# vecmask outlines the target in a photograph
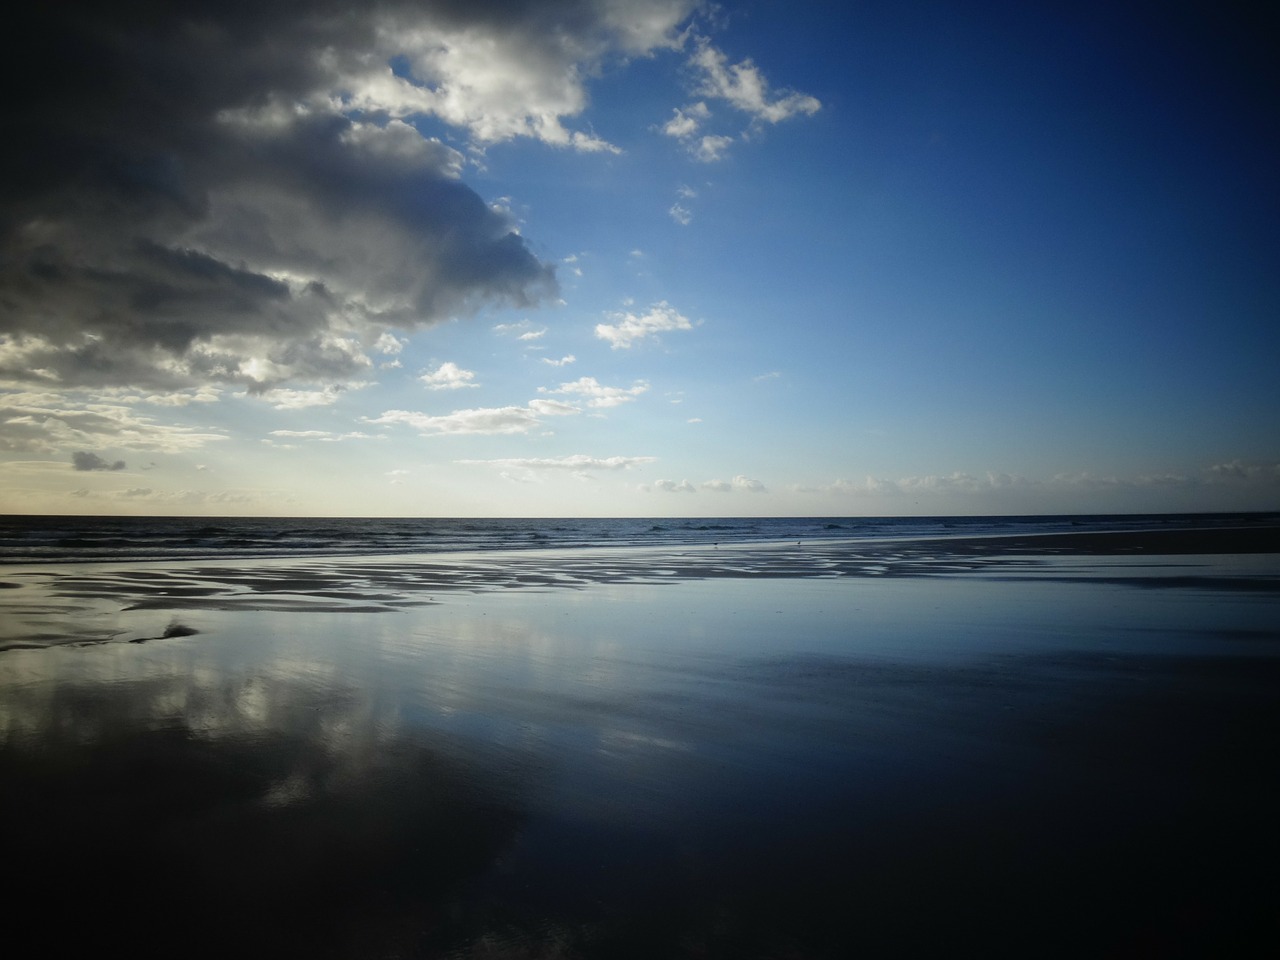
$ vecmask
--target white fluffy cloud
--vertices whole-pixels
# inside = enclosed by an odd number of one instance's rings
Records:
[[[383,331],[378,338],[374,345],[376,351],[385,355],[396,355],[400,354],[407,343],[405,339],[399,338],[388,332]]]
[[[604,58],[643,56],[659,49],[676,49],[685,42],[679,27],[697,5],[696,0],[629,0],[625,2],[566,2],[520,5],[474,4],[438,10],[414,6],[380,18],[375,43],[382,56],[370,58],[363,69],[349,67],[341,100],[349,109],[384,110],[395,116],[434,115],[453,126],[466,129],[475,143],[484,145],[521,137],[588,152],[614,152],[618,149],[589,131],[569,129],[565,122],[581,114],[588,102],[586,80],[600,72]],[[400,56],[406,69],[394,73],[386,61],[392,56]]]
[[[454,362],[444,362],[436,369],[422,375],[418,379],[431,390],[450,390],[479,387],[474,381],[475,373],[461,368]]]
[[[693,137],[698,131],[702,123],[709,119],[711,115],[710,111],[704,102],[699,101],[688,105],[683,108],[673,108],[673,116],[662,128],[662,132],[669,136],[681,139],[688,139]]]
[[[693,329],[693,324],[666,301],[661,301],[652,305],[646,313],[617,312],[609,314],[610,323],[595,326],[595,337],[608,341],[613,349],[628,349],[640,341],[656,338],[659,333]]]

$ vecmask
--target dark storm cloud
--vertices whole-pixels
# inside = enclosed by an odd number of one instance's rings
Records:
[[[78,471],[120,471],[126,469],[126,463],[122,461],[109,462],[100,456],[91,452],[79,451],[72,454],[73,468]]]
[[[461,155],[388,115],[339,110],[343,79],[363,71],[387,5],[357,9],[346,3],[72,2],[39,5],[0,39],[0,66],[8,95],[6,149],[0,155],[0,376],[70,385],[136,384],[171,388],[213,381],[261,387],[292,380],[343,379],[369,368],[361,343],[388,326],[412,329],[491,303],[532,304],[554,292],[552,268],[536,259],[502,212],[492,208],[460,180]],[[446,5],[449,17],[529,17],[532,4]],[[397,16],[411,20],[415,11],[406,5]]]

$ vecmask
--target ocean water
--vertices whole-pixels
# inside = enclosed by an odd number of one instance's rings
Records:
[[[752,520],[131,520],[4,518],[7,565],[0,582],[0,782],[10,937],[54,955],[119,952],[135,957],[287,956],[445,960],[987,956],[1275,956],[1280,947],[1271,876],[1280,857],[1280,776],[1273,758],[1280,700],[1280,552],[1269,550],[1276,514],[1235,516]],[[1251,553],[1128,553],[1137,536],[1106,553],[974,548],[962,536],[1222,528],[1263,529]]]
[[[593,518],[553,519],[491,518],[253,518],[0,516],[0,562],[23,563],[40,562],[388,555],[515,549],[692,545],[703,544],[932,537],[960,537],[1042,533],[1210,528],[1244,526],[1280,526],[1280,514],[1121,515],[867,518],[849,517],[676,519],[668,518]]]

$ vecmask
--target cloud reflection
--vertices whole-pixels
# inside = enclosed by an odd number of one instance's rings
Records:
[[[497,768],[444,733],[406,732],[368,690],[359,690],[336,673],[281,661],[260,662],[241,675],[178,658],[143,661],[137,647],[66,651],[76,658],[97,657],[98,667],[61,677],[62,651],[13,651],[7,663],[24,670],[26,682],[6,683],[0,709],[0,778],[22,789],[5,791],[0,807],[5,823],[22,825],[7,846],[6,862],[21,881],[13,914],[19,916],[47,897],[74,898],[76,923],[44,941],[61,948],[94,941],[135,954],[349,956],[355,945],[378,956],[421,951],[434,938],[451,936],[451,902],[511,844],[525,816],[520,799],[536,779],[516,763]],[[132,665],[109,680],[111,662],[132,656]]]

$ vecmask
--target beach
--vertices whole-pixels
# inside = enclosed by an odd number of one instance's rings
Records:
[[[0,777],[14,932],[57,954],[120,948],[138,956],[520,957],[835,957],[856,955],[1271,956],[1280,943],[1271,877],[1280,849],[1280,779],[1273,756],[1280,702],[1280,537],[1271,526],[719,543],[715,542],[404,554],[9,563],[0,574]]]

